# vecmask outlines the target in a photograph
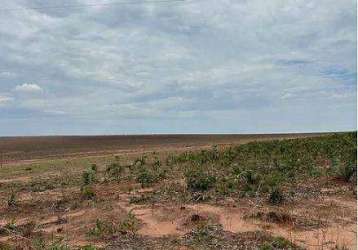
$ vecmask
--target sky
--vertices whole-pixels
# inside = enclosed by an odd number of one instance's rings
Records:
[[[268,133],[338,131],[356,130],[357,122],[356,106],[357,94],[357,44],[356,1],[350,0],[188,0],[184,1],[128,0],[74,0],[52,1],[30,0],[3,0],[0,9],[0,136],[34,135],[200,133]]]

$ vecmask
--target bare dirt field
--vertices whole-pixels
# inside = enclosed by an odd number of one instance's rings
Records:
[[[0,249],[356,249],[356,132],[335,134],[249,135],[189,135],[82,137],[47,137],[5,138],[0,139],[1,152],[7,157],[0,168]]]
[[[31,137],[0,137],[0,160],[6,163],[15,161],[54,158],[74,156],[99,155],[106,153],[124,152],[133,151],[162,149],[166,149],[170,148],[174,150],[178,148],[189,147],[211,146],[217,144],[235,144],[244,143],[256,140],[261,140],[278,139],[307,137],[324,135],[323,133],[307,134],[286,134],[248,135],[181,135],[139,135],[105,136],[53,136]]]

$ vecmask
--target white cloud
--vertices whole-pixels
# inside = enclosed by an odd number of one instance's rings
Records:
[[[4,96],[0,95],[0,106],[4,105],[12,101],[13,99],[13,98],[8,96]]]
[[[36,92],[42,92],[43,90],[39,85],[35,84],[33,84],[25,83],[21,85],[17,85],[15,88],[16,91],[21,92],[33,93]]]
[[[278,0],[266,1],[208,0],[204,1],[188,1],[172,4],[140,4],[103,6],[97,9],[92,8],[68,9],[16,12],[6,12],[0,19],[0,57],[1,72],[12,72],[12,77],[7,73],[0,73],[0,93],[15,90],[12,115],[22,117],[32,111],[34,118],[44,117],[51,112],[62,113],[69,125],[79,117],[84,120],[97,119],[113,121],[114,127],[107,130],[117,131],[117,124],[125,124],[126,117],[135,118],[149,130],[162,128],[164,119],[180,117],[179,125],[187,124],[187,131],[204,131],[202,120],[219,120],[216,125],[224,131],[249,130],[254,133],[261,126],[261,130],[272,131],[270,127],[260,124],[263,116],[275,128],[278,119],[288,126],[286,130],[317,130],[320,123],[329,129],[342,124],[355,127],[356,89],[356,3],[350,0]],[[8,4],[10,8],[35,7],[34,1],[15,0]],[[296,122],[296,128],[292,128],[298,107],[307,112],[301,123]],[[9,110],[0,111],[0,124],[2,117],[9,117]],[[231,123],[223,122],[226,117],[234,117]],[[88,0],[77,0],[84,3]]]

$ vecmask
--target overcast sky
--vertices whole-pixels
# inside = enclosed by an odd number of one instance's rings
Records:
[[[140,3],[140,0],[129,0],[130,4],[115,4],[121,0],[71,0],[53,1],[31,0],[3,0],[0,9],[0,135],[94,134],[197,133],[257,133],[280,132],[341,131],[356,129],[356,83],[357,77],[356,54],[356,0],[190,0],[183,2]],[[73,6],[93,3],[106,3],[105,5]],[[65,8],[41,8],[44,6],[68,6]]]

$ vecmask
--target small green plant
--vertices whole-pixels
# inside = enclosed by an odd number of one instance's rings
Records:
[[[70,250],[70,248],[67,244],[63,243],[60,241],[54,241],[56,242],[52,242],[47,248],[47,250]]]
[[[282,237],[274,237],[271,242],[266,242],[262,245],[261,245],[259,249],[262,250],[268,250],[285,249],[296,249],[296,247],[294,248],[291,242],[286,239]]]
[[[135,234],[139,229],[139,225],[140,225],[139,221],[131,211],[127,214],[127,215],[121,222],[118,227],[118,231],[119,231],[123,233],[128,233]]]
[[[199,167],[194,169],[189,169],[185,174],[186,181],[187,185],[187,188],[191,191],[206,191],[214,187],[214,186],[216,182],[216,177],[206,172],[203,168]]]
[[[238,184],[237,179],[228,177],[223,177],[219,179],[218,178],[216,186],[216,190],[219,194],[226,195],[236,191],[238,186]]]
[[[13,219],[5,225],[1,231],[2,232],[3,232],[7,235],[11,233],[18,233],[19,231],[19,230],[16,224],[16,221],[17,220]]]
[[[15,208],[17,207],[17,203],[16,194],[15,192],[11,192],[10,196],[8,197],[7,204],[9,208]]]
[[[21,226],[21,230],[20,228],[21,234],[22,236],[28,238],[33,234],[36,227],[36,223],[33,221],[31,221]]]
[[[42,238],[44,237],[37,237],[33,239],[32,242],[32,248],[36,250],[41,250],[46,249],[46,243],[44,239]]]
[[[158,178],[156,174],[152,171],[151,171],[147,168],[143,166],[141,167],[140,167],[138,175],[137,173],[136,181],[140,183],[141,183],[142,187],[147,187],[151,185],[156,182],[157,182]]]
[[[89,230],[87,234],[89,238],[104,238],[112,235],[116,233],[118,230],[117,226],[112,222],[107,221],[103,220],[97,219],[95,224],[94,227]]]
[[[269,195],[269,203],[273,205],[279,205],[283,203],[284,201],[284,195],[280,189],[276,187],[272,189]]]
[[[95,246],[91,245],[87,245],[82,247],[81,246],[80,250],[97,250],[97,248]]]
[[[87,200],[93,200],[96,196],[94,189],[90,186],[82,186],[81,191],[81,193],[82,199]]]
[[[336,173],[337,176],[342,179],[346,182],[347,182],[351,181],[353,176],[356,174],[357,168],[352,164],[343,164],[339,166]]]
[[[96,164],[92,164],[90,168],[90,169],[96,173],[97,173],[98,169],[97,165]]]
[[[89,185],[95,182],[96,180],[96,171],[92,169],[92,167],[88,169],[82,174],[82,177],[83,185]]]
[[[121,175],[124,169],[123,168],[119,163],[113,163],[109,165],[108,165],[105,172],[108,179],[112,180],[116,180],[119,181],[121,177]]]
[[[96,238],[99,238],[104,236],[107,234],[111,234],[114,232],[113,225],[107,222],[97,219],[95,224],[93,228],[91,228],[88,232],[88,236]]]
[[[141,157],[136,159],[133,164],[133,166],[140,167],[140,166],[144,166],[146,163],[147,156],[146,155],[142,155]]]

